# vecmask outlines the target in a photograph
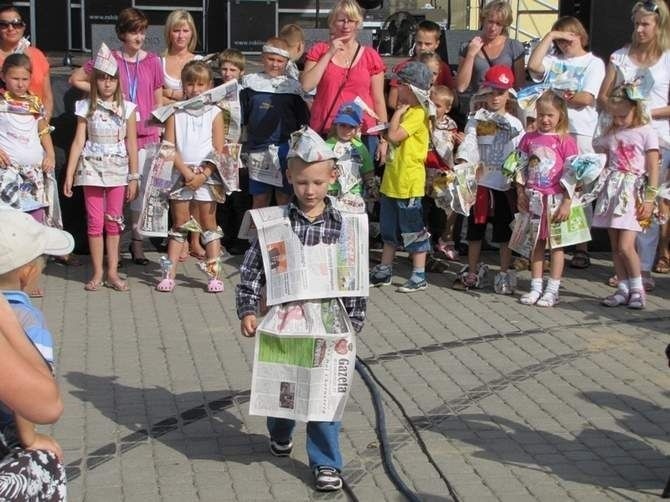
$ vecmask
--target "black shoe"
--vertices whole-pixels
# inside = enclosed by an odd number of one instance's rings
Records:
[[[132,241],[129,246],[129,252],[131,256],[132,262],[137,265],[141,265],[143,266],[148,264],[149,260],[145,257],[136,257],[133,248],[133,242],[144,242],[140,239],[132,239]]]
[[[290,456],[293,446],[292,440],[286,443],[281,443],[271,439],[270,442],[270,451],[274,456],[279,457],[286,457]]]

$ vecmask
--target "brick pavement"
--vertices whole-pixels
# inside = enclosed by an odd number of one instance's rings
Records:
[[[405,296],[390,287],[372,290],[368,322],[359,341],[359,353],[387,386],[393,388],[463,501],[641,500],[657,498],[670,472],[670,415],[670,374],[663,353],[670,321],[670,277],[657,277],[658,286],[644,312],[604,308],[596,301],[609,290],[604,284],[611,265],[604,254],[586,271],[568,270],[560,305],[550,310],[523,306],[514,298],[496,296],[489,290],[469,294],[448,289],[454,274],[430,275],[427,291]],[[123,294],[106,289],[91,294],[82,290],[88,267],[66,268],[50,264],[45,274],[46,297],[39,301],[56,336],[58,369],[66,411],[52,431],[66,452],[70,501],[347,500],[346,494],[322,495],[312,492],[302,434],[297,433],[293,459],[280,459],[269,456],[263,418],[247,415],[253,342],[240,337],[232,299],[239,258],[227,262],[226,293],[211,296],[203,291],[203,277],[192,260],[181,266],[174,294],[158,294],[151,288],[158,273],[157,254],[148,254],[154,263],[146,267],[126,266],[132,291]],[[401,500],[381,465],[369,392],[357,377],[345,416],[342,438],[346,478],[360,501]],[[449,501],[447,490],[428,464],[396,408],[387,402],[387,422],[397,467],[408,484],[426,501]],[[406,260],[399,258],[394,283],[399,285],[408,271]],[[521,275],[520,288],[528,288],[528,273]]]

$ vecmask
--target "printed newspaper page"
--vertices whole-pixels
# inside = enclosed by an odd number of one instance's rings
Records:
[[[303,301],[274,306],[258,327],[256,335],[249,414],[291,419],[303,421],[337,421],[341,419],[352,382],[356,352],[354,330],[340,299]]]
[[[144,194],[138,229],[141,235],[152,237],[164,237],[168,234],[169,193],[175,183],[173,168],[175,149],[174,144],[163,141],[157,152],[151,151],[147,153],[148,157],[154,156],[146,181],[147,187]]]
[[[369,281],[368,272],[368,223],[366,214],[341,213],[343,217],[341,239],[333,245],[303,246],[294,232],[288,219],[286,206],[279,206],[250,211],[256,230],[263,259],[266,280],[267,302],[268,306],[299,300],[356,296],[368,296]]]

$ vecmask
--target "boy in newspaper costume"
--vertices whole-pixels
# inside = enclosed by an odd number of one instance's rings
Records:
[[[294,188],[295,195],[286,206],[256,209],[249,212],[258,233],[246,255],[240,270],[240,281],[236,293],[237,310],[243,336],[251,337],[257,334],[249,413],[266,415],[270,439],[270,452],[276,456],[289,456],[293,448],[292,435],[296,419],[307,421],[307,455],[316,479],[315,488],[320,491],[335,491],[341,488],[342,459],[339,444],[340,422],[353,375],[355,356],[354,332],[362,329],[366,311],[367,281],[367,215],[339,212],[327,195],[328,186],[335,181],[335,154],[313,130],[305,127],[292,135],[287,175]],[[268,305],[274,305],[258,327],[256,318],[265,286]]]

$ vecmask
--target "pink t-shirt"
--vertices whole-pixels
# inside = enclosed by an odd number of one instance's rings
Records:
[[[579,154],[575,138],[568,134],[563,135],[536,131],[525,134],[521,140],[518,149],[528,156],[528,170],[526,187],[536,190],[544,194],[556,194],[562,191],[560,181],[563,171],[565,160],[570,156]]]
[[[647,151],[659,149],[658,133],[650,123],[642,126],[634,128],[617,130],[604,136],[595,139],[593,146],[596,151],[606,153],[608,158],[608,168],[617,171],[633,173],[639,176],[646,173],[645,156]]]
[[[378,53],[373,48],[361,46],[363,53],[358,62],[352,66],[346,79],[347,69],[336,65],[330,60],[316,90],[316,94],[311,111],[310,126],[318,132],[325,133],[329,130],[332,122],[341,104],[352,101],[359,95],[371,109],[374,109],[374,102],[372,96],[371,77],[385,71],[384,63]],[[306,57],[308,61],[318,62],[329,49],[329,45],[324,42],[317,42],[309,51]],[[363,134],[370,127],[376,125],[376,120],[365,113],[362,128]],[[341,93],[336,95],[342,82],[344,83]],[[332,110],[327,120],[326,115],[332,106]]]
[[[156,54],[149,52],[137,63],[124,60],[120,52],[114,49],[113,54],[118,63],[120,83],[124,99],[137,104],[137,131],[138,149],[150,144],[160,142],[160,128],[146,125],[151,117],[151,112],[158,106],[154,101],[154,93],[164,85],[164,77],[160,59]],[[88,74],[93,66],[93,60],[89,60],[84,68]]]

